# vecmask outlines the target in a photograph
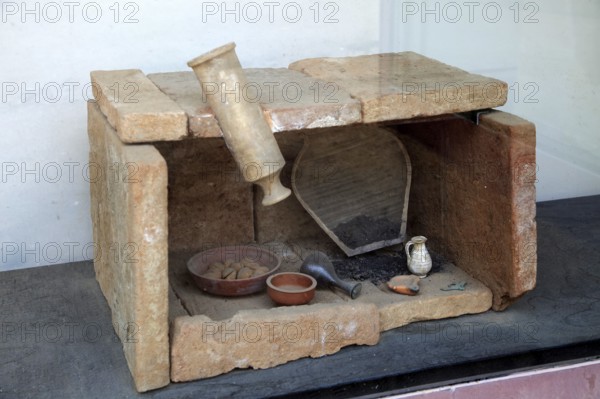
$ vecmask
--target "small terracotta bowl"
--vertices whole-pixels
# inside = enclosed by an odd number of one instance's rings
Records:
[[[267,280],[267,293],[274,302],[279,305],[301,305],[309,303],[314,297],[317,281],[312,277],[303,273],[289,272],[284,272],[269,276]]]

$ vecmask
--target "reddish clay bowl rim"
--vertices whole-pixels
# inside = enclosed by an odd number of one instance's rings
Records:
[[[282,305],[301,305],[309,303],[314,298],[317,282],[312,276],[303,273],[295,272],[280,272],[269,276],[266,281],[268,289],[267,291],[272,300],[276,303]],[[288,290],[277,285],[272,281],[286,276],[296,276],[307,281],[310,285],[301,289]]]
[[[188,260],[187,265],[188,270],[197,286],[204,291],[214,295],[227,296],[240,296],[247,295],[259,292],[266,288],[266,280],[279,269],[281,262],[281,257],[273,252],[255,245],[236,245],[234,246],[226,246],[214,248],[197,253]],[[269,272],[255,277],[237,280],[226,280],[209,278],[202,275],[207,269],[210,264],[217,261],[223,261],[228,258],[238,260],[245,257],[252,259],[264,266],[269,267]]]

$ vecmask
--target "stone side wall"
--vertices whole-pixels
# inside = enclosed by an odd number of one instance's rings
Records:
[[[222,138],[207,138],[199,140],[189,140],[174,142],[158,142],[154,144],[166,161],[168,166],[169,252],[195,252],[219,246],[251,243],[255,241],[253,206],[253,189],[252,184],[245,182],[242,175]]]
[[[535,128],[533,124],[510,114],[495,111],[481,117],[480,126],[461,119],[402,125],[397,127],[399,136],[406,146],[413,164],[413,177],[408,216],[409,235],[424,235],[429,238],[428,245],[445,255],[457,265],[490,288],[494,295],[494,310],[502,310],[535,286],[537,261],[536,254],[535,191]]]
[[[95,254],[94,265],[97,279],[111,309],[115,329],[123,345],[126,358],[138,391],[145,391],[169,385],[168,296],[167,257],[167,173],[165,161],[152,145],[124,145],[96,104],[89,102],[88,107],[88,131],[90,143],[91,207],[94,230]]]

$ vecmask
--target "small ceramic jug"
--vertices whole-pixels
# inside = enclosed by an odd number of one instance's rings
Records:
[[[429,253],[425,245],[427,238],[423,236],[415,236],[405,244],[405,248],[407,256],[407,264],[409,271],[420,278],[424,278],[431,269],[432,267],[432,261]],[[414,245],[414,247],[411,252],[410,247]]]

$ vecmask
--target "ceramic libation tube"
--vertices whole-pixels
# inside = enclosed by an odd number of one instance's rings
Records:
[[[203,95],[215,114],[221,128],[226,143],[246,181],[259,185],[264,193],[262,205],[271,205],[283,200],[291,194],[291,190],[282,185],[279,176],[285,162],[277,143],[269,126],[264,118],[262,110],[257,102],[251,102],[243,95],[248,82],[235,51],[235,43],[230,43],[213,50],[188,62],[188,66],[192,68],[201,84]]]

